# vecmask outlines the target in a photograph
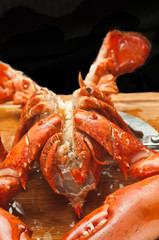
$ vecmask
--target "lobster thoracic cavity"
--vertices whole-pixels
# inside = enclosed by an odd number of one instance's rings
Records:
[[[90,162],[91,155],[87,146],[84,142],[82,134],[78,133],[75,128],[73,118],[73,109],[72,100],[64,102],[61,98],[58,97],[58,111],[61,116],[62,114],[62,127],[60,132],[49,139],[45,145],[41,154],[40,161],[42,170],[45,177],[55,192],[64,195],[69,199],[71,204],[75,209],[78,214],[80,214],[85,198],[88,192],[96,187],[95,178],[91,170],[87,164],[83,161]],[[84,169],[83,166],[85,163],[89,169]],[[51,171],[49,170],[51,165]]]

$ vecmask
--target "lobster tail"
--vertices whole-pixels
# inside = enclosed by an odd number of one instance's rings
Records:
[[[132,72],[133,71],[144,63],[149,55],[151,49],[151,45],[147,38],[138,33],[133,33],[122,32],[115,30],[109,32],[106,36],[100,49],[97,57],[95,61],[91,66],[89,72],[86,77],[85,80],[86,85],[96,87],[106,94],[115,94],[118,92],[118,88],[116,84],[116,77],[123,74]]]

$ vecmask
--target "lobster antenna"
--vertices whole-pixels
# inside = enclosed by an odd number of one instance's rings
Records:
[[[81,74],[81,72],[79,72],[78,79],[80,88],[86,87],[86,84],[85,84]]]

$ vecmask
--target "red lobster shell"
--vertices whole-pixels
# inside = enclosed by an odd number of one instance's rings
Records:
[[[110,31],[105,38],[96,60],[92,65],[86,78],[83,82],[81,75],[79,75],[80,88],[73,93],[72,100],[63,102],[56,94],[45,88],[40,87],[29,78],[5,64],[0,63],[0,101],[1,103],[11,100],[16,104],[20,104],[22,108],[22,112],[18,129],[14,140],[13,149],[0,166],[0,206],[5,207],[13,196],[23,188],[26,189],[26,185],[28,180],[28,173],[32,165],[35,161],[39,161],[45,178],[56,193],[64,195],[68,198],[79,217],[80,216],[85,198],[88,192],[96,187],[104,164],[110,163],[112,161],[118,161],[119,165],[125,176],[129,175],[136,178],[141,179],[152,175],[152,171],[158,173],[158,167],[155,166],[155,162],[158,158],[158,154],[139,143],[129,128],[117,112],[110,98],[110,94],[119,92],[114,79],[121,74],[131,72],[136,68],[144,63],[148,56],[151,48],[149,41],[144,37],[137,33],[128,33],[117,31]],[[3,158],[7,154],[1,142],[1,147],[3,154]],[[67,239],[82,239],[83,233],[76,236],[78,237]],[[145,167],[148,161],[151,163],[145,172]],[[108,209],[107,202],[104,208]]]

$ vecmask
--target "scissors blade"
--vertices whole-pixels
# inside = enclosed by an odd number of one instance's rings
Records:
[[[155,129],[150,125],[144,121],[137,117],[135,117],[129,114],[121,112],[119,112],[120,115],[128,125],[131,128],[136,131],[142,132],[142,137],[138,140],[143,143],[143,145],[147,146],[147,147],[155,149],[159,149],[159,134],[156,129]]]

